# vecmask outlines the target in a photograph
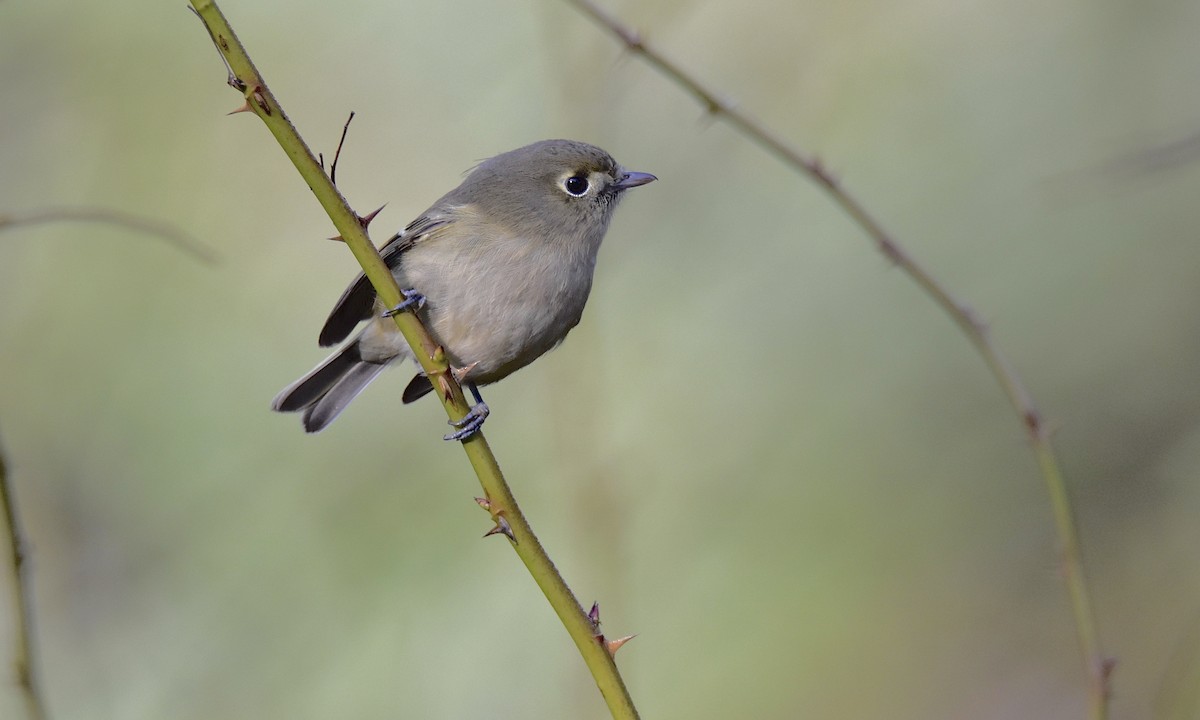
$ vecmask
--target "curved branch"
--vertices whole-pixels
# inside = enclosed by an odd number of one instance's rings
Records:
[[[698,100],[710,114],[720,117],[769,153],[817,183],[875,243],[880,251],[907,273],[956,324],[977,349],[1017,413],[1040,468],[1053,508],[1059,545],[1061,567],[1073,609],[1077,635],[1087,674],[1090,718],[1102,720],[1107,717],[1112,661],[1102,653],[1080,553],[1080,547],[1067,489],[1044,422],[1023,382],[992,338],[989,330],[969,305],[957,299],[867,211],[864,205],[824,168],[819,159],[794,146],[750,114],[733,105],[682,67],[646,43],[642,36],[592,0],[568,0],[631,50]]]
[[[218,261],[216,255],[193,237],[168,224],[128,213],[100,208],[75,207],[71,208],[50,208],[17,215],[0,214],[0,232],[16,227],[67,221],[103,223],[127,228],[158,237],[177,249],[209,265],[215,265]]]

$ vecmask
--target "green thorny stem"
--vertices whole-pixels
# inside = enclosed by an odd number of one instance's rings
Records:
[[[231,72],[227,82],[245,96],[244,110],[254,113],[264,122],[332,220],[345,244],[350,248],[384,305],[392,308],[401,302],[402,292],[366,233],[367,221],[352,210],[294,128],[213,0],[190,0]],[[482,432],[461,443],[486,494],[480,503],[489,512],[535,580],[579,649],[614,719],[631,720],[639,717],[607,646],[550,560],[518,507]],[[462,419],[470,409],[443,353],[413,313],[395,314],[395,321],[427,376],[432,379],[447,413],[452,420]]]
[[[1113,662],[1102,653],[1081,557],[1079,541],[1066,484],[1050,441],[1049,432],[1023,382],[993,340],[988,327],[970,306],[954,297],[930,272],[912,256],[822,164],[818,158],[797,148],[758,120],[701,82],[698,78],[654,48],[637,32],[592,0],[570,0],[577,8],[616,37],[628,49],[696,98],[710,114],[724,119],[738,131],[789,166],[812,179],[873,240],[882,253],[911,277],[953,320],[979,352],[1018,415],[1034,453],[1050,497],[1059,544],[1061,569],[1069,594],[1086,675],[1091,720],[1106,720]]]

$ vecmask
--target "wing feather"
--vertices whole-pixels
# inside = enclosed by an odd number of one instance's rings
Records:
[[[339,298],[321,330],[318,343],[323,347],[334,345],[346,339],[359,323],[370,318],[372,314],[376,295],[373,286],[363,273],[359,273]],[[420,217],[386,243],[379,251],[384,261],[393,270],[400,266],[403,253],[414,245],[426,239],[438,229],[449,224],[449,219],[443,216],[426,214]]]

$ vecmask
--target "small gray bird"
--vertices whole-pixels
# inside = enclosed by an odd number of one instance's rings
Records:
[[[464,440],[477,432],[489,412],[477,387],[501,380],[559,344],[580,319],[591,288],[597,254],[615,208],[624,191],[656,180],[652,174],[626,171],[599,147],[570,140],[545,140],[496,156],[477,165],[459,186],[447,194],[381,248],[381,254],[406,296],[397,308],[383,308],[366,276],[360,273],[339,299],[319,335],[323,348],[344,341],[361,321],[369,322],[350,342],[279,394],[271,405],[276,412],[300,412],[307,432],[322,431],[389,364],[412,354],[390,315],[415,310],[435,341],[443,348],[456,375],[472,393],[476,403],[446,440]],[[403,403],[410,403],[434,389],[429,379],[419,373],[402,392]]]

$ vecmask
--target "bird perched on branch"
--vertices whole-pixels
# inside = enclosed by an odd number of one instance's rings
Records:
[[[471,391],[476,403],[445,439],[463,441],[478,431],[489,411],[477,387],[501,380],[558,345],[580,320],[591,288],[597,254],[615,208],[625,191],[657,179],[651,174],[626,170],[601,148],[570,140],[545,140],[491,158],[477,165],[458,187],[448,193],[381,248],[381,254],[406,296],[397,308],[383,308],[366,276],[359,274],[336,303],[319,336],[321,347],[343,342],[364,320],[367,324],[351,340],[314,369],[278,394],[271,409],[282,412],[301,412],[306,432],[324,430],[387,365],[413,355],[391,316],[404,311],[416,312],[434,340],[443,348],[458,379]],[[403,403],[410,403],[434,389],[428,378],[419,373],[403,391]]]

